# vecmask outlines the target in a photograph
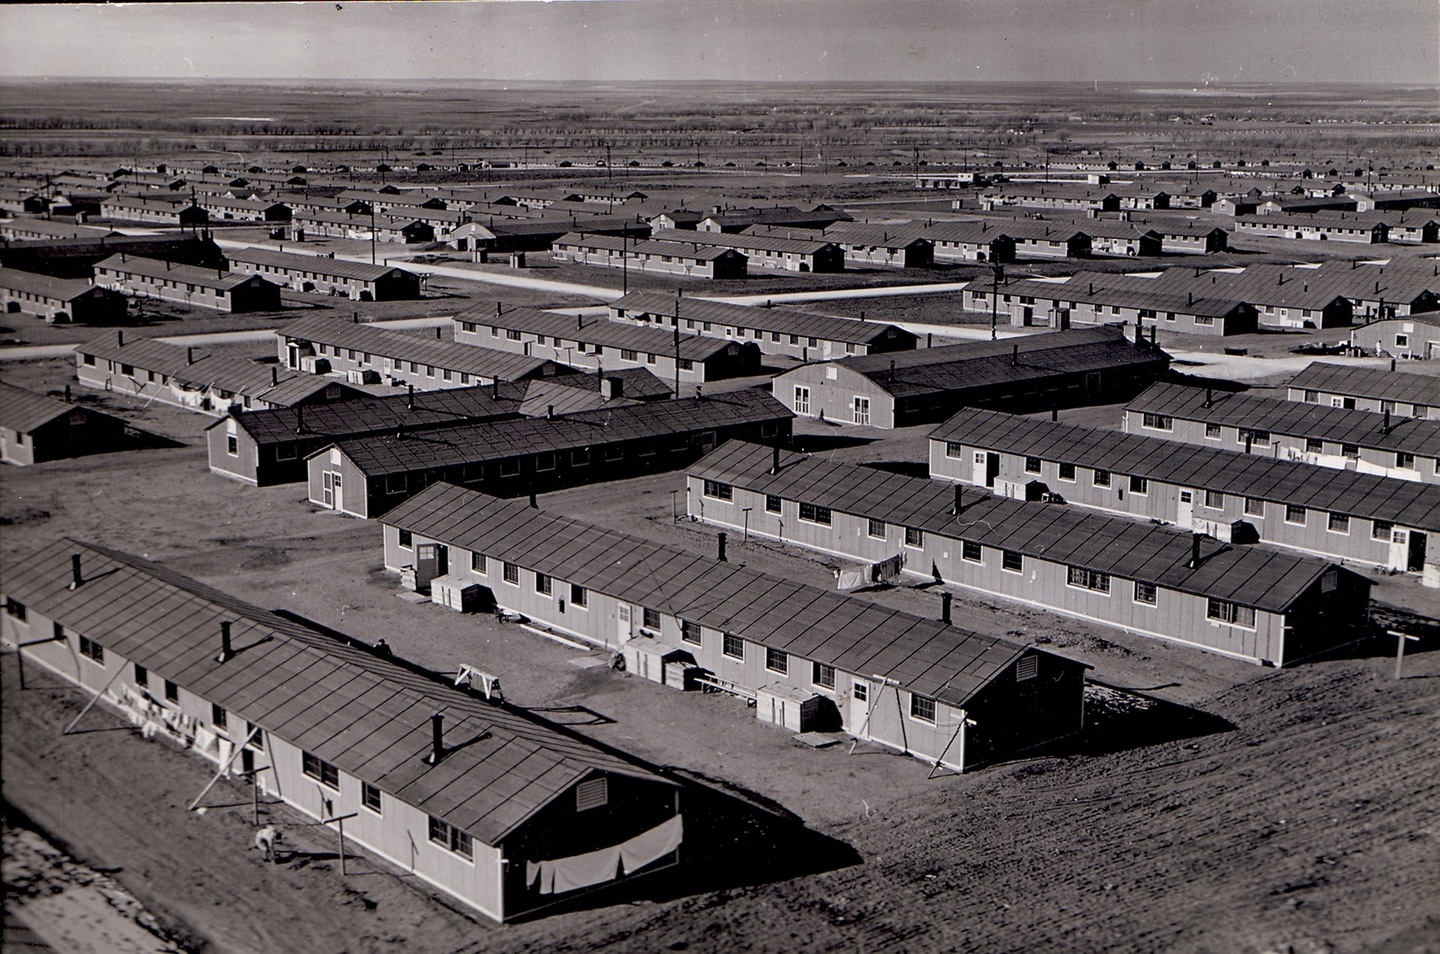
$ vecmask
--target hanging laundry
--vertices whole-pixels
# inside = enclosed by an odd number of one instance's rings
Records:
[[[675,851],[681,845],[683,834],[682,816],[678,814],[669,820],[623,843],[620,847],[623,874],[628,875]]]
[[[616,880],[620,858],[620,848],[613,847],[550,862],[554,873],[553,892],[557,894]]]
[[[898,578],[905,563],[904,554],[897,554],[882,561],[873,564],[871,568],[871,582],[890,582]]]

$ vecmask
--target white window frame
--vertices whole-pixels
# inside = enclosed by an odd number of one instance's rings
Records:
[[[930,725],[936,725],[938,713],[938,703],[934,698],[914,693],[910,693],[910,718],[915,721]]]

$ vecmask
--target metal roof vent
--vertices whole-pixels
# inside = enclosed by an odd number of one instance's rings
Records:
[[[439,764],[445,755],[445,751],[443,742],[444,718],[443,714],[436,713],[431,716],[432,734],[432,748],[430,754],[425,757],[423,761],[427,764],[433,766]]]
[[[221,644],[221,651],[216,660],[219,664],[229,661],[234,655],[231,630],[231,622],[227,621],[220,622]]]

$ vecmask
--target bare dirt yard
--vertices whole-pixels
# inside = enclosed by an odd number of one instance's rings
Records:
[[[204,816],[185,809],[210,778],[204,762],[151,741],[97,709],[69,736],[59,731],[84,705],[83,695],[30,665],[22,692],[13,654],[3,657],[3,796],[83,861],[110,874],[192,950],[263,951],[911,950],[1268,952],[1409,951],[1440,943],[1440,865],[1433,814],[1440,779],[1433,739],[1440,698],[1440,601],[1407,578],[1381,578],[1375,596],[1424,637],[1407,655],[1405,680],[1392,680],[1394,641],[1382,639],[1291,670],[1273,671],[992,601],[956,600],[961,625],[1041,643],[1094,665],[1085,736],[1020,762],[934,779],[927,764],[873,747],[806,749],[729,697],[684,694],[610,670],[603,655],[543,639],[518,627],[398,599],[399,583],[380,568],[380,526],[313,510],[299,485],[255,489],[209,475],[199,437],[209,418],[158,406],[121,409],[134,423],[187,445],[0,471],[0,556],[7,565],[62,534],[136,551],[266,607],[283,608],[370,642],[384,637],[399,654],[441,672],[469,662],[502,674],[508,699],[687,780],[693,824],[685,871],[530,922],[502,927],[471,919],[400,871],[355,850],[341,879],[333,834],[280,805],[262,805],[263,817],[284,828],[295,853],[269,867],[251,850],[250,791],[227,780],[206,796]],[[670,517],[678,474],[546,494],[540,506],[713,553],[714,530]],[[829,586],[832,568],[815,556],[732,535],[731,561]],[[921,460],[925,428],[914,428],[850,446],[834,453],[863,461]],[[34,362],[6,377],[33,388],[59,387],[70,376],[63,362]],[[902,586],[868,596],[914,612],[939,613],[936,593]]]

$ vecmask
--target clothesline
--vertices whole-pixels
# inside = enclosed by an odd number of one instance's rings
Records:
[[[677,814],[669,820],[618,845],[570,857],[526,863],[526,885],[538,888],[539,895],[558,894],[616,880],[622,876],[631,874],[676,850],[681,843],[683,835],[683,817]]]

